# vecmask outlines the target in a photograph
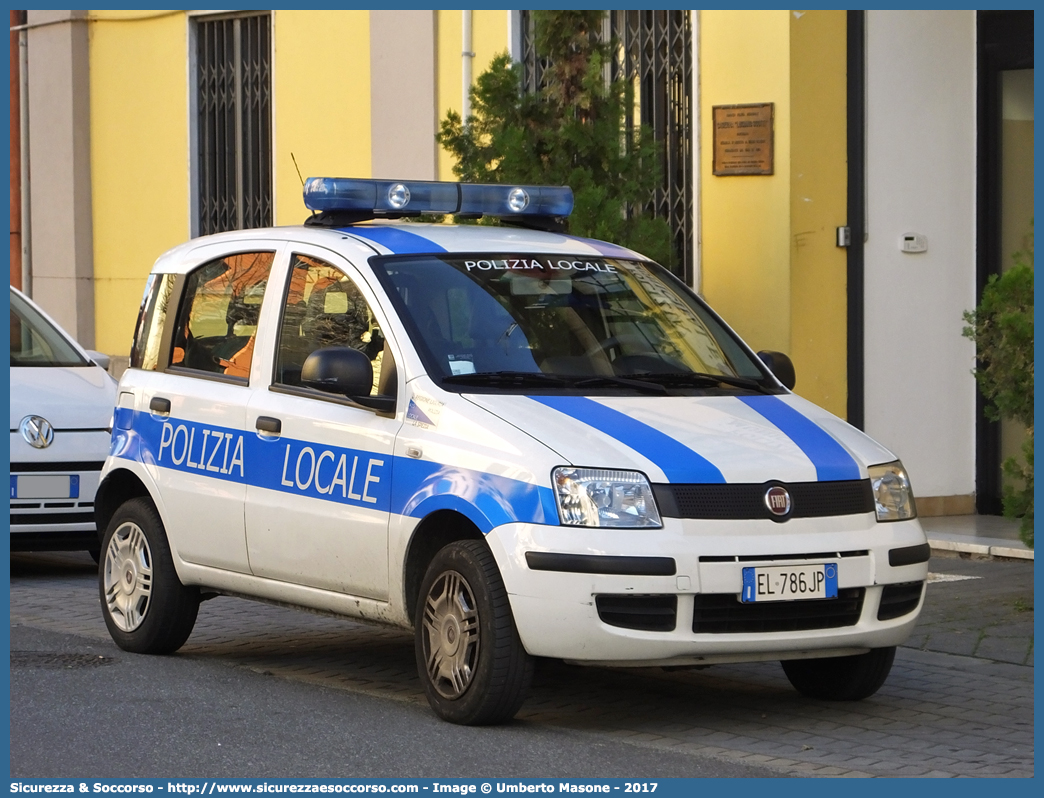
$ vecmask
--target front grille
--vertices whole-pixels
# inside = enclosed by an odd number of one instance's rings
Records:
[[[878,620],[890,620],[913,612],[917,607],[921,598],[924,582],[918,581],[913,582],[884,585],[877,615]]]
[[[105,461],[43,461],[41,462],[11,462],[10,467],[10,474],[43,472],[66,473],[100,472]]]
[[[692,632],[708,634],[784,632],[834,628],[856,625],[860,616],[865,592],[864,588],[839,589],[837,598],[755,603],[741,603],[735,594],[696,594]]]
[[[677,613],[677,595],[652,595],[642,596],[620,595],[598,595],[596,599],[596,606],[600,619],[606,624],[617,627],[645,631],[668,632],[675,630]]]
[[[38,525],[95,523],[95,515],[93,511],[87,512],[62,512],[54,513],[50,512],[38,513],[10,513],[10,525]]]
[[[767,561],[816,560],[831,560],[838,558],[864,557],[869,555],[869,550],[850,550],[850,551],[760,555],[707,555],[699,557],[699,562],[717,562],[744,562]]]
[[[845,481],[753,484],[749,483],[723,484],[653,484],[652,489],[662,516],[674,518],[717,520],[779,519],[770,513],[765,503],[765,493],[772,485],[783,485],[791,495],[792,511],[786,518],[799,518],[853,515],[874,512],[875,506],[870,480],[850,480]]]

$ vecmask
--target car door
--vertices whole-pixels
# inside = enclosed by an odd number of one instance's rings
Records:
[[[243,506],[252,464],[248,460],[245,435],[246,415],[250,391],[249,379],[260,311],[267,284],[277,254],[275,249],[261,250],[246,245],[241,249],[210,259],[187,274],[170,335],[169,360],[162,370],[140,372],[140,411],[135,422],[143,447],[143,456],[153,465],[164,507],[164,521],[177,554],[188,562],[249,574]]]
[[[375,373],[371,395],[394,393],[392,351],[382,334],[384,318],[369,289],[346,260],[327,250],[296,245],[291,249],[289,272],[283,289],[277,337],[267,354],[272,362],[269,388],[253,392],[247,421],[251,425],[263,472],[247,486],[246,523],[249,557],[254,575],[380,600],[388,597],[388,526],[391,495],[392,448],[399,425],[394,414],[366,408],[345,398],[302,386],[301,369],[310,352],[326,346],[348,346],[368,353]]]

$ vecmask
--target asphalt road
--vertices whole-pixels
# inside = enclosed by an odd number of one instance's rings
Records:
[[[641,747],[614,740],[592,740],[582,733],[521,722],[490,729],[459,727],[439,721],[422,705],[268,676],[218,661],[175,656],[149,658],[115,653],[110,645],[72,635],[19,627],[12,629],[11,772],[14,777],[240,777],[596,777],[707,777],[780,775],[765,768]]]
[[[896,661],[891,677],[877,696],[855,704],[808,701],[791,690],[777,663],[721,666],[699,671],[588,669],[541,660],[532,696],[513,723],[493,729],[465,729],[440,722],[429,712],[414,671],[411,638],[405,633],[229,598],[204,603],[193,637],[175,657],[142,657],[124,653],[111,644],[100,617],[93,564],[85,555],[11,555],[11,774],[16,777],[254,777],[321,776],[504,777],[670,777],[818,775],[1032,776],[1033,772],[1032,563],[932,560],[933,573],[979,578],[932,582],[922,623]]]

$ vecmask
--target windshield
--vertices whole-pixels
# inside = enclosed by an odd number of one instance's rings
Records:
[[[457,386],[522,389],[591,387],[658,392],[678,390],[776,391],[776,384],[721,322],[671,275],[658,266],[614,258],[569,256],[486,255],[373,259],[373,267],[395,301],[431,376],[447,387]]]
[[[83,358],[66,338],[31,305],[11,290],[10,295],[10,366],[47,366],[58,367],[87,366],[91,363]]]

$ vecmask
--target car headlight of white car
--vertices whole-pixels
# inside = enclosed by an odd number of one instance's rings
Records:
[[[566,467],[554,468],[552,476],[561,523],[570,526],[630,528],[653,528],[663,526],[648,478],[640,472]]]
[[[874,497],[878,521],[895,521],[916,518],[916,509],[914,497],[909,479],[900,461],[868,467]]]

